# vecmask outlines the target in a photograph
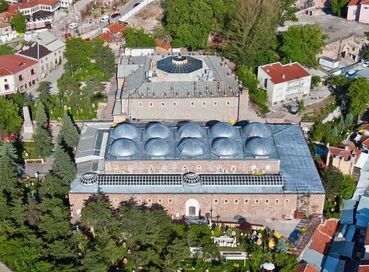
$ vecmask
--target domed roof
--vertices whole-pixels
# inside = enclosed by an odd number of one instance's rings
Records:
[[[163,138],[161,139],[167,138],[170,136],[171,130],[166,126],[160,123],[154,123],[150,125],[145,129],[145,136],[147,139],[150,138]]]
[[[204,154],[204,147],[201,141],[195,138],[187,138],[185,139],[184,139],[179,143],[178,148],[180,155],[185,156],[191,157],[195,157],[200,156]]]
[[[219,122],[215,124],[210,128],[211,133],[214,138],[223,137],[230,138],[234,136],[235,136],[236,133],[234,127],[231,125],[227,123],[223,122]]]
[[[238,149],[237,144],[232,140],[228,138],[218,138],[214,140],[213,141],[211,147],[213,152],[217,155],[220,156],[234,156],[236,153],[237,155]]]
[[[267,138],[272,136],[272,133],[270,129],[267,125],[258,122],[254,122],[247,125],[242,128],[242,133],[248,138],[254,137],[258,137]]]
[[[133,124],[127,123],[121,123],[114,128],[112,134],[115,139],[120,138],[135,139],[139,137],[139,131]]]
[[[152,156],[165,156],[169,154],[171,150],[170,147],[170,146],[166,140],[159,138],[154,138],[149,140],[145,143],[145,144],[144,148],[145,152]]]
[[[246,151],[256,156],[266,156],[271,154],[275,152],[276,151],[274,143],[272,139],[273,138],[264,138],[257,137],[249,139],[246,144]]]
[[[201,138],[205,133],[205,129],[199,125],[200,124],[189,122],[191,123],[186,123],[179,128],[178,130],[178,134],[181,139],[186,138]]]
[[[111,144],[109,153],[117,157],[127,157],[132,156],[138,153],[138,148],[137,144],[133,141],[129,139],[123,138],[121,138],[116,140]]]

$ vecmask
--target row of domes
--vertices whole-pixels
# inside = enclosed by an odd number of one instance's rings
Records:
[[[207,152],[207,148],[203,141],[202,141],[197,138],[183,138],[176,147],[180,156],[194,158],[204,156]],[[230,138],[222,137],[214,139],[211,143],[210,148],[211,152],[220,157],[230,157],[239,155],[241,151],[238,143]],[[275,146],[272,138],[268,138],[254,137],[247,141],[245,145],[245,150],[246,152],[255,156],[266,156],[275,152]],[[120,138],[113,141],[110,148],[109,153],[114,156],[119,157],[129,157],[137,155],[139,152],[139,146],[135,141],[125,138]],[[161,138],[151,138],[144,145],[144,151],[147,155],[155,157],[164,157],[170,155],[174,149],[170,142]]]
[[[180,139],[189,138],[201,138],[206,137],[206,128],[196,123],[189,122],[184,124],[177,129],[176,133]],[[122,123],[113,128],[111,135],[113,139],[124,138],[133,140],[140,138],[140,130],[135,125],[128,123]],[[158,138],[165,139],[171,137],[172,133],[172,129],[161,123],[151,123],[144,129],[144,139]],[[241,128],[242,134],[247,138],[257,137],[266,138],[271,137],[272,133],[269,127],[263,124],[255,122],[256,123],[251,123]],[[209,128],[211,138],[230,138],[237,137],[237,131],[235,127],[225,122],[218,122]]]

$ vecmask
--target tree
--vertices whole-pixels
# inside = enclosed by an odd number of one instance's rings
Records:
[[[229,29],[227,33],[227,43],[224,52],[225,56],[234,62],[238,65],[244,65],[248,67],[254,68],[260,65],[277,60],[276,50],[277,46],[276,29],[278,25],[278,14],[276,11],[278,8],[278,0],[241,0],[237,8],[232,12],[229,24]]]
[[[19,114],[19,110],[18,105],[17,105],[12,101],[8,99],[1,97],[0,100],[0,137],[4,137],[9,135],[10,133],[19,134],[22,123],[22,119],[20,115]]]
[[[351,84],[348,90],[349,102],[349,111],[355,116],[359,118],[364,111],[367,107],[369,102],[369,84],[366,78],[364,78],[360,77],[360,78],[355,79]]]
[[[347,199],[351,198],[353,193],[356,188],[356,183],[351,177],[343,175],[337,168],[330,166],[322,173],[323,184],[326,192],[327,198],[333,199],[338,196]]]
[[[68,194],[70,186],[70,182],[59,177],[54,175],[48,174],[42,181],[40,186],[39,193],[42,198],[50,198],[57,197],[62,198],[66,195]]]
[[[51,83],[46,81],[41,81],[37,90],[38,94],[38,97],[37,102],[40,102],[47,108],[47,114],[50,109],[51,105],[50,97],[51,99],[50,92],[50,87]]]
[[[55,175],[63,180],[63,183],[70,183],[74,178],[76,174],[76,171],[75,166],[68,153],[64,150],[62,146],[58,143],[55,149],[54,158],[54,163],[53,161],[51,172]]]
[[[102,74],[103,75],[101,79],[106,81],[110,79],[115,70],[115,57],[113,52],[111,48],[107,46],[104,46],[103,41],[99,39],[96,39],[91,42],[91,44],[93,51],[92,57],[95,61],[95,65],[96,67]]]
[[[38,156],[43,158],[47,157],[51,154],[53,147],[51,140],[50,132],[49,132],[47,128],[44,128],[40,126],[39,125],[36,129],[35,133],[33,136],[35,147],[35,152]]]
[[[71,117],[67,114],[65,114],[63,118],[63,123],[59,133],[58,137],[64,141],[67,146],[67,148],[69,148],[73,149],[77,147],[79,139],[79,132],[77,127],[74,123]]]
[[[348,0],[330,0],[329,2],[331,11],[335,14],[340,17],[342,16],[342,12],[344,8],[347,4],[350,1]]]
[[[318,87],[321,82],[321,80],[320,76],[314,76],[316,75],[312,76],[311,81],[311,87],[314,88]]]
[[[297,21],[297,19],[296,14],[297,10],[295,6],[295,0],[282,0],[280,1],[279,16],[280,24],[283,25],[285,21]]]
[[[8,7],[8,3],[4,0],[0,0],[0,13],[7,11]]]
[[[79,70],[89,70],[93,65],[91,62],[91,58],[93,53],[93,49],[91,45],[86,41],[80,38],[73,38],[71,39],[67,39],[66,43],[66,47],[65,56],[67,60],[66,68],[70,70],[72,74]]]
[[[22,13],[18,12],[11,20],[10,23],[12,27],[17,31],[15,32],[21,33],[25,33],[26,31],[26,19],[24,15]]]
[[[207,44],[209,35],[211,32],[217,30],[219,25],[215,16],[221,13],[215,14],[211,1],[203,0],[178,0],[176,1],[166,1],[165,5],[165,27],[171,32],[173,40],[173,45],[176,47],[188,47],[192,49],[198,49],[205,48]],[[218,5],[219,1],[217,1]]]
[[[44,104],[41,101],[36,104],[35,120],[37,124],[37,126],[43,128],[47,127],[48,122],[48,118],[46,113]]]
[[[124,33],[125,35],[126,43],[126,47],[131,48],[148,48],[155,47],[155,42],[154,38],[150,36],[151,35],[145,33],[143,29],[141,29],[127,28]]]
[[[317,56],[322,50],[325,44],[326,36],[322,31],[318,25],[295,25],[290,27],[283,35],[282,47],[280,49],[282,56],[284,62],[298,62],[303,65],[309,67],[316,67],[318,64],[317,60]]]
[[[3,142],[0,146],[0,158],[9,158],[17,174],[19,175],[21,171],[21,168],[19,164],[18,163],[19,158],[17,152],[17,151],[13,143],[11,142]]]
[[[14,54],[15,52],[15,50],[13,48],[6,44],[2,45],[0,45],[0,55],[7,55]],[[3,2],[8,3],[4,1],[6,0],[0,0],[0,13],[1,11],[1,5],[2,5],[1,3]]]
[[[5,194],[11,198],[15,196],[16,195],[18,191],[17,184],[19,180],[16,167],[13,165],[12,160],[8,157],[0,157],[0,192],[4,192]]]

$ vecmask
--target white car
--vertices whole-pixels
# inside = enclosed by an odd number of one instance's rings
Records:
[[[108,15],[104,15],[106,16],[101,17],[100,22],[103,23],[109,22],[109,18],[110,19]]]
[[[73,23],[69,24],[69,29],[74,30],[76,30],[77,29],[79,25],[76,23]]]
[[[369,67],[369,60],[367,60],[363,62],[362,65],[364,67]]]

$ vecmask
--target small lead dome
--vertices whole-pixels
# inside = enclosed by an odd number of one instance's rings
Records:
[[[215,124],[210,128],[211,134],[213,138],[224,137],[229,138],[234,137],[236,133],[234,127],[231,125],[227,123],[223,122],[219,122]]]
[[[257,137],[268,138],[272,136],[272,133],[270,129],[267,125],[257,122],[253,122],[243,127],[242,130],[243,135],[247,138]]]
[[[170,136],[171,130],[166,126],[160,123],[154,123],[150,125],[145,129],[145,135],[146,139],[155,138],[163,138],[161,139],[167,138]]]
[[[129,139],[123,138],[121,138],[116,140],[111,144],[109,153],[117,157],[127,157],[132,156],[138,153],[138,148],[137,144],[133,141]]]
[[[185,138],[187,139],[183,139],[178,146],[178,148],[180,155],[190,157],[195,157],[200,156],[204,154],[204,147],[201,141],[195,138]]]
[[[247,141],[246,146],[246,151],[256,156],[267,156],[275,152],[276,150],[272,138],[264,138],[256,137]]]
[[[236,153],[237,155],[238,149],[237,144],[232,140],[228,138],[218,138],[214,140],[213,141],[211,147],[213,152],[217,155],[220,156],[234,156]]]
[[[181,126],[178,130],[178,134],[181,139],[186,138],[201,138],[206,133],[204,128],[199,125],[200,124],[194,123],[185,123],[185,124]]]
[[[117,139],[120,138],[135,139],[139,137],[139,132],[137,128],[132,124],[128,123],[120,123],[122,124],[118,124],[113,130],[112,135],[113,133],[113,138]]]
[[[152,156],[165,156],[169,154],[170,152],[170,146],[166,140],[159,138],[155,138],[148,140],[145,144],[144,148],[145,152]]]

